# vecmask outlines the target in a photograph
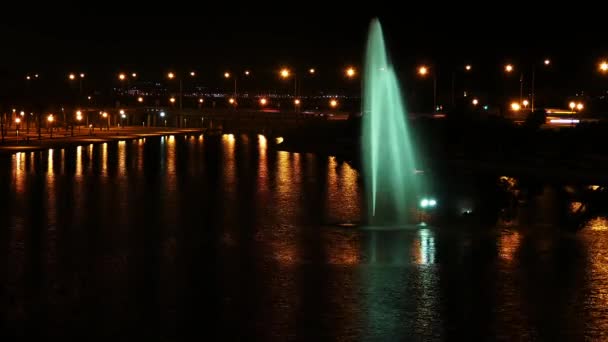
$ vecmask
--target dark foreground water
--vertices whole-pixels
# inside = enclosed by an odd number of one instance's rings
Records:
[[[602,187],[547,183],[497,175],[477,175],[451,170],[433,175],[439,205],[434,211],[416,212],[416,217],[428,224],[393,230],[362,229],[342,224],[361,220],[362,190],[357,171],[336,158],[303,153],[280,152],[265,137],[224,135],[152,138],[69,149],[17,154],[0,159],[0,331],[4,341],[47,336],[84,340],[303,340],[389,340],[608,340],[608,222],[603,215]]]

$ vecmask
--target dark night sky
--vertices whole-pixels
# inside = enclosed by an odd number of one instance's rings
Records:
[[[586,9],[585,14],[573,15],[573,9],[557,9],[547,12],[527,10],[516,15],[496,7],[502,4],[489,4],[472,14],[469,5],[459,3],[460,12],[445,8],[440,13],[434,8],[438,4],[420,5],[400,4],[374,11],[352,2],[348,11],[336,6],[330,8],[299,5],[271,10],[263,8],[257,10],[238,8],[227,9],[204,8],[191,11],[201,15],[92,15],[82,11],[56,16],[31,18],[26,26],[16,15],[0,22],[0,27],[5,53],[0,54],[0,75],[4,80],[21,79],[25,73],[35,71],[50,74],[64,75],[69,71],[85,71],[93,78],[124,70],[135,70],[151,79],[160,77],[164,71],[195,68],[203,75],[208,72],[219,79],[223,70],[251,69],[258,74],[274,75],[279,66],[286,65],[296,68],[316,67],[324,77],[336,78],[346,65],[361,65],[369,19],[377,15],[381,19],[392,58],[403,79],[410,76],[418,63],[437,63],[439,70],[450,70],[471,62],[484,78],[500,77],[500,67],[507,61],[520,65],[528,65],[547,56],[551,57],[560,82],[576,88],[588,81],[601,82],[595,70],[597,61],[608,54],[608,42],[600,26],[603,21],[593,19]]]

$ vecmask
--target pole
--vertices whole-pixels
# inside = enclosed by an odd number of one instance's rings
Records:
[[[531,93],[531,111],[534,112],[535,108],[535,68],[533,65],[532,72]]]
[[[519,99],[520,104],[522,103],[523,99],[523,71],[520,75],[520,101]]]
[[[436,110],[437,106],[437,89],[436,74],[437,73],[433,72],[433,108],[432,112],[433,114]]]
[[[180,104],[179,102],[180,108],[181,111],[183,108],[182,96],[183,96],[182,80],[180,76],[179,85],[179,98]]]
[[[452,72],[451,97],[451,103],[452,107],[454,107],[455,101],[455,71]]]

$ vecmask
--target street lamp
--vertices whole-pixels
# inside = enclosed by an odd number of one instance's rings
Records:
[[[183,88],[182,77],[180,77],[179,80],[179,106],[181,110],[183,107]],[[176,74],[173,72],[169,72],[167,73],[167,77],[169,80],[173,80],[175,77],[176,79]],[[175,99],[172,100],[171,103],[175,103]]]
[[[599,66],[599,70],[603,73],[604,73],[608,72],[608,63],[607,61],[603,61],[601,62],[600,62]]]
[[[50,133],[50,138],[52,138],[53,129],[52,124],[54,120],[53,114],[51,114],[47,117],[48,125],[49,123]]]
[[[237,76],[233,77],[234,81],[234,95],[233,93],[234,98],[237,98]],[[231,73],[229,72],[225,72],[224,74],[224,78],[227,79],[231,78]]]
[[[576,106],[577,110],[580,111],[584,108],[584,105],[582,103],[578,103]]]
[[[521,105],[517,102],[512,102],[511,105],[511,109],[516,112],[520,110],[521,109]]]
[[[353,78],[356,74],[356,72],[354,68],[352,67],[350,67],[346,69],[346,76],[349,78]]]
[[[453,70],[452,73],[451,92],[451,105],[454,106],[455,102],[455,93],[456,73],[460,72],[460,70]],[[467,63],[464,67],[464,72],[467,73],[471,71],[472,69],[472,65],[468,64]],[[466,88],[464,92],[465,94],[465,98],[466,96]]]
[[[314,68],[310,68],[309,70],[309,74],[315,74],[316,70]]]
[[[267,102],[266,98],[261,98],[259,101],[259,102],[261,106],[265,106],[267,103]]]
[[[436,74],[433,70],[432,72],[433,80],[433,108],[432,112],[435,112],[437,107],[437,89]],[[418,73],[422,78],[426,77],[429,73],[429,69],[428,67],[423,65],[418,68]]]
[[[514,69],[513,65],[512,64],[509,64],[505,65],[505,70],[507,73],[511,73]]]
[[[21,118],[17,117],[16,119],[15,117],[16,129],[16,135],[18,138],[19,134],[19,130],[21,121]]]
[[[336,108],[338,105],[338,101],[335,99],[331,99],[329,105],[330,103],[330,107],[332,108]]]
[[[475,106],[477,106],[479,102],[478,99],[474,98],[472,101],[472,104]]]
[[[296,112],[298,112],[299,107],[300,109],[301,100],[296,98],[295,100],[294,98],[294,107]]]
[[[532,68],[532,72],[531,93],[531,111],[533,112],[535,109],[535,84],[536,72],[535,74],[536,68],[536,64],[533,64]],[[551,59],[546,58],[543,62],[544,67],[549,67],[551,63]],[[522,74],[522,78],[523,80],[523,76]]]
[[[527,100],[523,100],[522,103],[525,109],[526,107],[527,109],[528,104],[529,106],[529,101]]]
[[[291,78],[292,72],[287,68],[282,68],[279,73],[280,77],[284,79],[288,79],[290,76]],[[293,74],[294,82],[294,98],[297,97],[297,76],[294,72]]]
[[[125,111],[121,109],[119,112],[121,116],[122,127],[124,128],[124,119],[126,119],[126,115]]]
[[[138,97],[137,101],[140,103],[143,103],[144,100],[143,97]]]
[[[78,75],[74,73],[70,73],[67,78],[71,81],[76,80],[77,77],[79,77],[79,93],[82,93],[83,88],[82,85],[83,79],[85,76],[85,74],[83,73],[79,73]]]

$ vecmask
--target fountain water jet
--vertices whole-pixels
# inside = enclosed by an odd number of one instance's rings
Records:
[[[368,37],[363,84],[363,123],[362,150],[363,170],[365,175],[368,210],[367,220],[369,225],[401,225],[408,223],[408,208],[415,200],[420,188],[421,178],[416,176],[417,160],[409,132],[405,107],[394,70],[388,60],[381,26],[378,18],[371,21]]]

